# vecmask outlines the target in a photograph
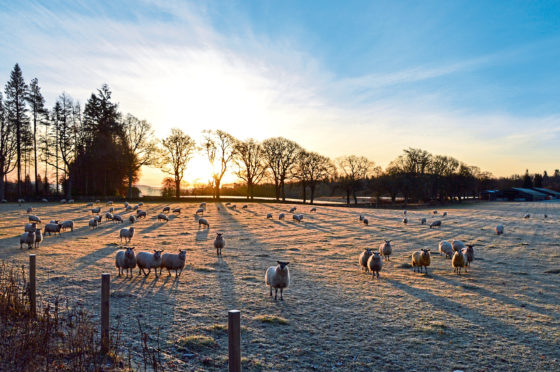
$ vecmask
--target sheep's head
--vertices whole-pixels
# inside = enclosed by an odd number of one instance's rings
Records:
[[[220,239],[222,238],[223,234],[224,233],[217,233],[217,238]]]
[[[130,227],[129,230],[129,231],[133,233],[135,229],[134,227]]]
[[[178,257],[182,260],[184,260],[186,257],[186,250],[183,250],[179,249],[179,252]]]
[[[423,249],[425,248],[421,249],[422,253],[421,254],[423,258],[429,258],[430,256],[430,249]]]
[[[390,244],[392,240],[385,240],[385,244],[387,245],[391,245]]]
[[[162,254],[163,250],[154,250],[154,259],[156,259],[156,260],[160,258],[161,256],[161,252]]]
[[[134,251],[135,247],[127,247],[126,249],[125,256],[130,258],[134,257]]]
[[[371,248],[366,248],[365,251],[369,256],[370,254],[371,256],[372,252]]]
[[[277,269],[278,267],[280,270],[281,271],[285,270],[285,269],[289,263],[290,262],[287,262],[277,261],[278,265]]]

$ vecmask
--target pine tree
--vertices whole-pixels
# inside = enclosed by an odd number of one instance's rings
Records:
[[[31,81],[27,97],[27,101],[29,104],[31,112],[33,126],[32,135],[33,147],[34,169],[35,190],[35,194],[39,196],[38,167],[37,148],[38,136],[37,125],[44,122],[46,116],[45,101],[38,84],[38,79],[36,78]]]

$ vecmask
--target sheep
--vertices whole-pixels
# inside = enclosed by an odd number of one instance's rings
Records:
[[[247,209],[248,208],[248,204],[247,206],[246,204],[242,206],[242,209]]]
[[[435,210],[433,212],[434,215],[438,214],[438,212],[439,211]]]
[[[36,223],[27,223],[26,225],[25,223],[24,230],[26,232],[32,232],[36,231]]]
[[[268,213],[266,216],[267,219],[272,219],[273,217],[272,218],[272,213]]]
[[[23,244],[27,244],[28,245],[28,249],[31,249],[35,243],[35,236],[36,238],[35,232],[24,232],[20,237],[20,248],[21,250],[23,248]]]
[[[210,228],[209,224],[207,220],[203,218],[201,218],[198,220],[199,226],[199,228],[203,225],[207,227],[208,229]]]
[[[161,213],[159,215],[158,213],[157,220],[158,222],[163,220],[164,221],[168,222],[169,220],[169,219],[165,214]]]
[[[380,244],[379,249],[379,253],[388,261],[390,261],[390,256],[392,253],[392,248],[391,243],[390,245],[391,240],[385,240],[384,242]]]
[[[297,208],[296,207],[292,207],[289,211],[289,213],[291,213],[295,212]]]
[[[170,206],[167,206],[163,208],[162,213],[169,212],[170,212],[171,209]]]
[[[3,203],[7,203],[7,200],[6,199],[2,199],[1,203],[2,202]]]
[[[466,247],[461,250],[461,253],[464,255],[465,259],[465,271],[467,271],[466,267],[469,267],[474,260],[474,244],[467,244]]]
[[[549,217],[548,216],[547,214],[544,214],[544,217],[545,219]]]
[[[368,266],[367,266],[369,258],[373,254],[370,248],[367,248],[360,254],[359,258],[359,262],[362,272],[365,268],[366,273],[368,270]]]
[[[108,211],[109,213],[113,213],[114,211],[114,207],[110,207]]]
[[[62,224],[56,223],[48,223],[50,224],[46,224],[44,228],[44,235],[49,234],[49,236],[53,233],[56,235],[57,232],[60,235]]]
[[[40,229],[37,229],[35,232],[35,248],[39,248],[39,246],[43,239],[43,235]]]
[[[140,219],[141,217],[146,218],[147,216],[147,215],[146,211],[138,210],[136,215],[137,219]]]
[[[285,214],[284,213],[280,213],[279,216],[279,220],[284,220],[285,216]]]
[[[359,217],[359,221],[362,222],[363,222],[363,221],[365,217],[364,216],[360,214]]]
[[[407,215],[407,210],[403,210],[403,215],[407,216],[405,215]]]
[[[101,209],[102,208],[99,207],[91,209],[91,212],[92,214],[96,214],[100,213]]]
[[[113,223],[124,223],[122,216],[116,214],[114,215],[113,216]],[[135,216],[130,216],[133,217]]]
[[[447,258],[451,258],[453,255],[453,250],[452,246],[449,242],[445,241],[441,241],[438,246],[438,248],[439,252]]]
[[[201,204],[200,202],[199,208],[204,208],[205,210],[206,206],[206,202],[202,202]],[[226,206],[228,206],[232,203],[227,202],[229,203],[226,203]]]
[[[407,224],[408,222],[408,220],[405,216],[402,221],[404,223],[402,224]]]
[[[369,225],[369,220],[366,218],[364,218],[363,221],[364,225],[367,225],[365,226]]]
[[[25,200],[21,198],[20,198],[16,201],[21,204],[21,203],[25,203]]]
[[[46,203],[48,202],[48,199],[44,198],[40,200],[43,202]]]
[[[195,215],[198,215],[200,212],[203,216],[205,210],[203,209],[205,208],[199,208],[195,213]]]
[[[93,217],[95,218],[93,219],[97,220],[97,223],[100,224],[102,223],[102,217],[99,215]]]
[[[214,243],[214,247],[215,247],[217,251],[217,255],[220,256],[222,255],[222,250],[225,246],[225,240],[223,237],[223,233],[217,233],[216,239],[215,239]]]
[[[458,240],[452,240],[451,244],[453,251],[458,251],[460,252],[462,248],[465,248],[465,244],[462,241]]]
[[[90,202],[86,204],[86,207],[92,207],[94,205],[93,202]]]
[[[125,208],[125,212],[128,212],[132,210],[133,208],[129,205],[128,204]]]
[[[236,210],[236,204],[232,204],[234,205],[230,205],[232,206],[230,207],[232,210]]]
[[[128,278],[129,272],[132,279],[133,271],[134,267],[135,268],[137,263],[136,258],[134,252],[135,247],[126,247],[124,251],[118,251],[116,255],[115,264],[118,270],[118,277],[122,276],[123,271],[126,270],[126,278]]]
[[[495,229],[497,235],[502,235],[504,232],[504,226],[500,224],[501,225],[497,225]]]
[[[144,205],[144,203],[143,202],[139,202],[138,205],[139,207]]]
[[[113,220],[113,214],[112,214],[108,212],[105,215],[106,221]]]
[[[70,229],[73,233],[74,227],[74,222],[71,220],[66,221],[62,222],[61,227],[64,230],[70,228]]]
[[[32,212],[33,210],[33,208],[32,207],[28,207],[26,211],[28,214]]]
[[[125,209],[130,206],[128,202],[125,201],[123,205],[123,206]]]
[[[278,289],[280,289],[281,296],[280,300],[283,301],[283,290],[289,286],[290,282],[290,277],[288,265],[290,263],[288,262],[277,261],[278,265],[276,267],[272,266],[268,268],[265,274],[265,285],[270,286],[270,296],[272,296],[272,288],[276,289],[274,299],[276,302],[277,298]]]
[[[93,229],[97,228],[98,226],[98,222],[96,218],[93,218],[89,220],[88,226],[92,228]]]
[[[146,277],[150,274],[152,267],[155,271],[156,278],[158,277],[157,268],[160,268],[160,275],[161,271],[162,259],[161,254],[164,250],[154,250],[154,253],[146,252],[139,252],[136,257],[137,264],[139,269],[138,275],[143,272]],[[148,270],[147,274],[145,271],[146,267]]]
[[[424,267],[427,275],[427,268],[430,264],[430,249],[425,249],[423,248],[419,251],[415,251],[412,255],[412,263],[413,269],[416,273],[417,271],[416,266],[417,268],[418,266],[420,274],[422,271],[422,267]]]
[[[58,222],[58,220],[52,220],[48,223],[55,224],[59,223]]]
[[[63,204],[67,202],[67,200],[63,198],[63,199],[60,200],[60,203]]]
[[[433,222],[430,225],[430,229],[433,228],[437,227],[441,227],[442,223],[441,220],[437,220]]]
[[[176,208],[171,211],[174,213],[180,214],[182,209],[183,208]]]
[[[458,251],[456,251],[453,256],[452,259],[452,266],[457,274],[458,275],[460,275],[461,268],[465,266],[465,257],[462,252]]]
[[[525,220],[526,219],[530,218],[530,214],[528,213],[524,215]]]
[[[136,217],[134,215],[130,215],[132,216],[129,216],[129,222],[131,223],[135,223],[136,221]]]
[[[376,275],[378,279],[379,277],[379,271],[381,271],[383,263],[381,257],[378,252],[373,252],[373,255],[369,257],[369,259],[367,263],[367,267],[372,273],[372,280]]]
[[[106,204],[106,206],[111,206],[113,203],[113,201],[107,201]]]
[[[134,206],[133,209],[134,210],[138,210],[139,209],[139,205],[138,204]]]
[[[316,212],[317,211],[316,207],[312,207],[314,208],[311,208],[310,213]]]
[[[427,219],[425,218],[421,218],[421,225],[426,225],[427,221]]]
[[[94,201],[96,202],[94,203],[100,203],[100,200],[98,199]]]
[[[303,215],[294,214],[293,216],[293,220],[295,220],[299,222],[301,222],[303,218]]]
[[[126,242],[130,242],[134,235],[134,227],[127,228],[125,228],[121,229],[119,235],[122,244],[122,240],[124,237]]]
[[[69,205],[70,204],[73,204],[74,203],[74,199],[72,199],[68,200]]]
[[[39,217],[34,215],[29,215],[28,218],[29,222],[31,223],[35,222],[36,223],[41,224],[41,221]]]
[[[176,277],[179,276],[184,268],[186,259],[186,250],[179,249],[179,253],[175,254],[167,253],[162,255],[162,259],[161,268],[166,268],[170,277],[170,270],[175,270]],[[160,272],[161,275],[161,269]]]
[[[224,205],[229,206],[232,204],[229,202],[228,202]],[[201,208],[203,204],[204,204],[206,203],[201,203]]]
[[[447,216],[447,212],[444,212],[442,215],[442,217],[446,217]]]

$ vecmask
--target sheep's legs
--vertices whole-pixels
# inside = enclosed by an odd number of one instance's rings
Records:
[[[283,288],[280,288],[281,295],[281,299],[279,300],[283,301]]]
[[[276,301],[277,300],[277,296],[278,288],[275,288],[275,295],[274,300]]]
[[[270,295],[272,298],[272,286],[270,286]]]

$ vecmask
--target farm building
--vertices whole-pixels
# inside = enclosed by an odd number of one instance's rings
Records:
[[[484,190],[480,192],[480,199],[485,200],[494,201],[504,197],[503,192],[499,190]]]
[[[539,201],[546,200],[547,194],[532,189],[522,188],[512,188],[503,191],[504,197],[509,200],[524,201]]]
[[[551,197],[546,199],[560,199],[560,192],[544,188],[533,187],[533,190],[546,194],[548,196],[550,196]]]

